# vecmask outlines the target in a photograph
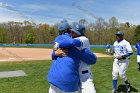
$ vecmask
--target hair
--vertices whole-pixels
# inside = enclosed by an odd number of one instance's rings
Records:
[[[83,33],[81,33],[81,36],[85,36],[85,34]]]
[[[69,33],[70,35],[71,31],[69,27],[68,29],[62,30],[64,31],[59,31],[59,35],[61,35],[65,33]]]

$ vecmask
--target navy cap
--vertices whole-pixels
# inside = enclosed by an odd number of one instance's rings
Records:
[[[78,23],[74,23],[71,30],[72,31],[78,34],[79,35],[83,35],[85,31],[85,26],[82,25]]]
[[[114,35],[124,35],[124,32],[120,31],[119,31]]]
[[[59,31],[63,31],[71,27],[70,26],[67,22],[63,22],[58,25],[58,29]]]

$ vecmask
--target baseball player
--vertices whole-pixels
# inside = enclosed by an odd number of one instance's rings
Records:
[[[128,70],[129,60],[129,56],[133,54],[133,51],[129,42],[124,39],[123,40],[124,32],[120,31],[119,30],[116,34],[117,41],[114,42],[113,47],[113,51],[114,55],[115,59],[114,57],[113,68],[112,75],[113,79],[112,84],[113,82],[113,93],[117,93],[116,89],[117,87],[117,85],[118,73],[119,75],[124,81],[126,85],[127,92],[131,91],[130,90],[130,83],[128,81],[126,74],[127,68]]]
[[[94,87],[93,81],[92,74],[90,67],[91,66],[83,62],[80,62],[79,70],[80,80],[81,85],[80,88],[82,92],[83,93],[96,93],[96,91]],[[85,28],[84,26],[77,23],[75,23],[72,28],[71,30],[72,30],[71,34],[73,38],[80,40],[82,43],[83,44],[79,47],[76,47],[80,50],[82,50],[86,48],[90,49],[90,46],[88,38],[87,39],[84,35]],[[61,50],[59,48],[56,52],[58,57],[59,56],[63,56],[63,54],[68,54],[64,52],[68,52],[64,50],[65,49]]]
[[[138,68],[139,72],[140,70],[140,39],[139,39],[137,44],[136,44],[137,56]]]
[[[68,54],[62,57],[63,56],[55,56],[56,54],[55,50],[52,54],[53,63],[48,74],[48,80],[51,85],[49,91],[49,93],[78,93],[79,79],[79,75],[78,71],[80,59],[88,64],[94,64],[96,61],[96,57],[93,53],[88,50],[90,49],[85,49],[81,51],[80,51],[74,46],[81,46],[81,44],[82,44],[80,40],[72,39],[70,33],[69,35],[70,30],[69,30],[70,28],[68,24],[69,23],[61,23],[58,27],[59,31],[61,35],[57,36],[55,40],[54,46],[54,50],[57,49],[61,48],[62,49],[68,49]]]
[[[105,46],[106,50],[106,53],[109,54],[110,54],[110,44],[108,42]]]
[[[80,88],[82,92],[83,93],[96,93],[95,86],[94,88],[93,78],[91,70],[90,65],[87,64],[81,61],[80,64],[79,68],[80,82],[81,86]],[[72,29],[72,37],[76,39],[78,39],[82,42],[82,46],[78,47],[76,47],[80,50],[82,50],[86,48],[90,49],[90,44],[88,38],[87,38],[84,36],[85,28],[83,25],[76,23],[75,23],[72,28],[71,31]]]

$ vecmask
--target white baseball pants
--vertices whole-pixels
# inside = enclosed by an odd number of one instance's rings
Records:
[[[79,69],[80,81],[81,85],[80,90],[81,88],[82,93],[96,93],[96,92],[93,81],[93,77],[90,67],[90,65],[85,64],[87,63],[81,62],[80,65]]]
[[[126,72],[128,68],[129,62],[129,60],[127,59],[123,60],[121,60],[119,61],[115,60],[113,64],[113,69],[112,74],[113,80],[117,80],[118,78],[118,74],[125,82],[127,79]]]
[[[78,93],[78,91],[72,92],[65,92],[55,86],[51,84],[49,89],[49,93]]]
[[[89,78],[90,79],[85,80],[87,81],[82,82],[82,83],[81,86],[82,84],[81,89],[82,93],[96,93],[95,86],[94,88],[93,80]]]
[[[140,63],[140,55],[137,55],[137,62]]]

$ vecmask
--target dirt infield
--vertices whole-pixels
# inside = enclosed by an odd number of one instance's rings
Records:
[[[2,47],[4,48],[0,48],[0,59],[1,63],[3,61],[19,61],[34,60],[50,60],[51,58],[52,49],[40,48],[6,48]],[[98,56],[96,57],[113,57],[111,56],[99,53],[94,53]]]

